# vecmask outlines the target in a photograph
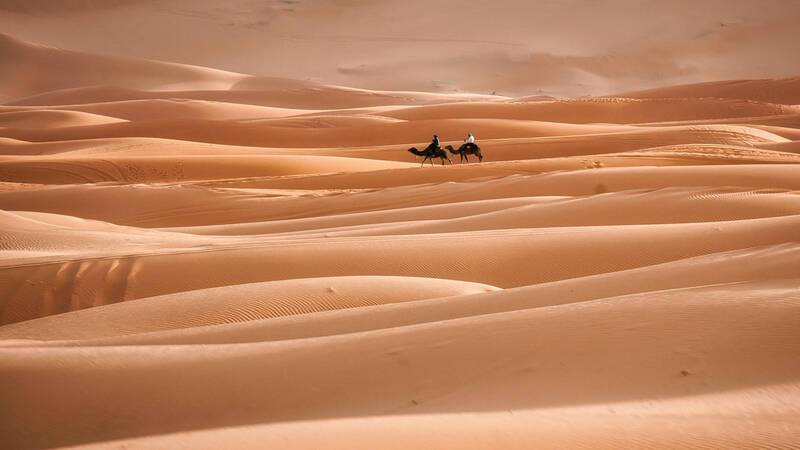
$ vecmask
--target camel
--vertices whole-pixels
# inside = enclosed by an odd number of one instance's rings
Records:
[[[433,160],[435,158],[439,158],[441,162],[443,166],[446,159],[448,163],[452,164],[452,162],[447,155],[447,153],[440,147],[436,147],[429,145],[426,149],[422,150],[418,150],[415,146],[407,150],[414,155],[420,156],[424,156],[422,162],[421,167],[424,166],[425,161],[430,160],[432,166],[434,165]]]
[[[478,157],[480,163],[483,158],[480,149],[478,145],[473,143],[466,143],[461,145],[458,149],[454,149],[450,144],[445,147],[451,154],[457,154],[461,157],[460,161],[462,164],[465,159],[469,164],[468,155],[472,154]]]

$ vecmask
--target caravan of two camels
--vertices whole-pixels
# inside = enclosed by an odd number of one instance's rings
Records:
[[[451,145],[446,145],[443,149],[439,144],[438,136],[434,135],[433,141],[423,150],[419,150],[415,147],[409,148],[408,151],[413,154],[419,156],[424,156],[421,167],[429,160],[432,166],[434,165],[433,160],[438,157],[441,161],[441,164],[444,165],[445,160],[452,165],[452,161],[449,158],[445,149],[451,153],[460,155],[460,162],[469,162],[468,155],[476,155],[481,163],[483,159],[479,146],[474,142],[474,138],[470,132],[467,139],[457,150]]]

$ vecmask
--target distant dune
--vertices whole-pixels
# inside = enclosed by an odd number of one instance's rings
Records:
[[[330,2],[299,0],[228,0],[224,3],[193,0],[58,0],[0,0],[0,30],[28,41],[89,52],[168,61],[223,69],[232,72],[301,80],[320,80],[328,83],[372,89],[492,93],[510,96],[550,95],[555,96],[605,95],[641,89],[707,81],[793,77],[800,73],[796,25],[800,20],[800,3],[793,0],[688,0],[631,2],[616,0],[531,2],[527,0],[498,0],[491,2],[466,2],[459,0],[401,0]]]
[[[530,1],[458,2],[453,0],[365,2],[129,0],[1,1],[0,62],[0,447],[19,449],[70,448],[508,449],[559,448],[795,448],[800,440],[800,91],[796,38],[800,4],[788,1],[628,2]],[[435,134],[455,149],[429,162],[407,150],[426,148]],[[469,131],[476,135],[482,157],[456,154]]]
[[[133,88],[164,90],[181,87],[198,89],[207,88],[227,89],[245,77],[244,75],[199,67],[111,56],[103,56],[30,44],[0,33],[0,73],[3,77],[4,81],[0,96],[0,100],[7,101],[49,91],[78,87],[108,84]]]
[[[710,82],[698,84],[666,87],[630,93],[624,95],[635,98],[711,98],[742,99],[791,105],[800,105],[800,77],[775,80],[771,79],[753,80],[742,80],[719,82]]]

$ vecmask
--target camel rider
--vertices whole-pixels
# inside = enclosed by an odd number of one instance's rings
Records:
[[[468,132],[468,134],[465,140],[465,144],[475,144],[475,139],[474,135],[470,132]]]
[[[440,142],[439,138],[437,134],[434,134],[433,137],[432,141],[430,145],[431,147],[435,149],[440,147]]]

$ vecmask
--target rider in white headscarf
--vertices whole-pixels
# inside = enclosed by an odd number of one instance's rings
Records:
[[[475,139],[474,135],[470,132],[469,131],[466,140],[465,138],[465,143],[468,144],[473,144],[475,143]]]

